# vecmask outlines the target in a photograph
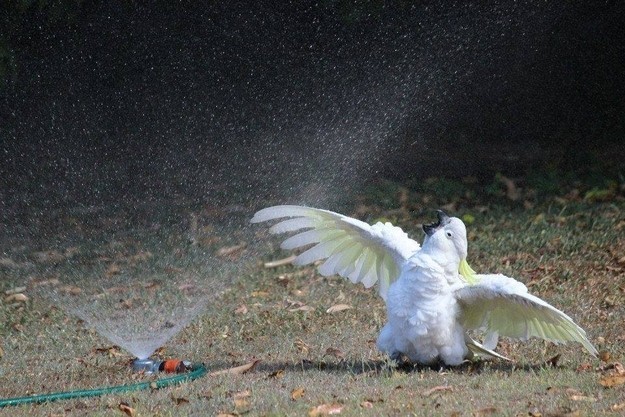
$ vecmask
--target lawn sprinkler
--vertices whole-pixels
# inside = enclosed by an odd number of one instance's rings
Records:
[[[174,359],[165,360],[143,359],[136,358],[132,363],[132,369],[137,372],[143,372],[146,374],[150,374],[159,372],[172,373],[182,373],[193,370],[198,368],[198,365],[191,363],[193,362]]]

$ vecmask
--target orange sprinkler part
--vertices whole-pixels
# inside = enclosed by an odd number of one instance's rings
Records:
[[[174,359],[170,359],[162,362],[159,367],[159,371],[163,371],[167,373],[180,373],[184,372],[188,369],[187,365],[185,361]]]
[[[184,373],[195,369],[195,365],[189,361],[185,361],[177,359],[171,359],[162,361],[147,358],[145,359],[135,359],[131,365],[133,370],[137,372],[142,372],[148,374],[159,372],[172,373]]]

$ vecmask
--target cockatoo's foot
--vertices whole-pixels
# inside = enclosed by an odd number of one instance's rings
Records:
[[[409,357],[404,354],[400,352],[394,352],[388,355],[389,363],[390,361],[392,367],[407,371],[412,370],[416,364],[412,361],[411,361]]]
[[[481,369],[484,363],[484,361],[480,359],[475,359],[471,360],[465,359],[462,363],[455,365],[450,365],[445,363],[441,360],[438,364],[438,369],[433,364],[431,369],[437,369],[439,373],[451,371],[462,372],[473,372],[477,371]]]

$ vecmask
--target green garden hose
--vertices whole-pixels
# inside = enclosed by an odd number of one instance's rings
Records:
[[[177,374],[173,376],[152,381],[131,384],[84,390],[79,390],[21,397],[4,399],[0,399],[0,408],[7,406],[12,406],[25,404],[40,403],[78,398],[99,396],[152,388],[153,389],[166,387],[175,384],[194,380],[205,375],[207,371],[205,365],[199,364],[193,366],[191,371],[181,374]]]

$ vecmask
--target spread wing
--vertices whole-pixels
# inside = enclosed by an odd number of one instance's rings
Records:
[[[420,245],[399,228],[389,223],[377,223],[373,225],[330,211],[301,206],[282,205],[263,209],[257,212],[251,220],[252,223],[261,222],[289,217],[273,225],[268,231],[275,234],[298,231],[298,233],[282,241],[281,248],[288,250],[312,246],[298,255],[292,263],[296,265],[305,265],[325,259],[318,269],[321,274],[325,276],[336,274],[348,278],[354,283],[362,282],[367,289],[379,281],[379,295],[386,300],[386,294],[391,283],[398,278],[403,264],[410,256],[420,249]]]
[[[493,338],[496,345],[497,335],[526,340],[532,337],[540,338],[557,343],[563,343],[569,341],[580,342],[592,355],[597,356],[597,351],[588,339],[584,330],[572,321],[569,316],[537,297],[529,294],[525,285],[513,279],[500,274],[491,275],[476,275],[478,283],[474,285],[465,285],[454,292],[461,307],[460,323],[468,329],[480,329],[489,333],[487,338],[491,340],[491,349]]]

